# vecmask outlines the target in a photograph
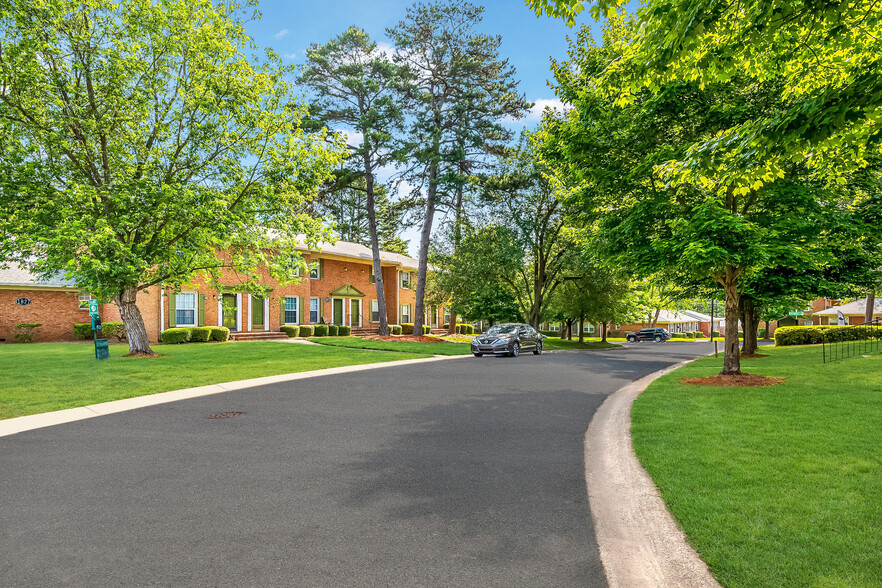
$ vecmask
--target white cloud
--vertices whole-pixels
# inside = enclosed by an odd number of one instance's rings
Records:
[[[389,56],[392,56],[396,51],[394,47],[390,44],[385,42],[377,42],[375,50],[376,53],[385,53]]]
[[[563,103],[558,99],[540,99],[535,100],[534,106],[530,109],[522,120],[530,122],[541,120],[542,114],[546,108],[563,112],[570,110],[572,107]]]
[[[295,52],[296,53],[283,54],[283,57],[287,59],[294,60],[298,59],[299,55]]]
[[[347,129],[335,129],[335,132],[344,136],[346,140],[348,145],[355,147],[360,146],[363,142],[364,138],[363,133],[357,132],[353,130]]]
[[[282,29],[274,35],[275,39],[280,39],[288,35],[290,31],[287,29]]]

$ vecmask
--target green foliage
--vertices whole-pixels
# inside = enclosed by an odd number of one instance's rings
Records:
[[[299,325],[299,335],[302,337],[310,337],[314,336],[315,332],[315,325]]]
[[[430,325],[423,325],[423,334],[429,334],[431,333],[431,329]]]
[[[263,267],[283,281],[291,281],[297,269],[307,269],[295,246],[305,240],[311,244],[328,236],[319,219],[298,213],[340,162],[341,149],[307,133],[302,124],[306,108],[290,80],[295,68],[270,51],[264,59],[254,57],[254,43],[245,33],[243,18],[251,18],[255,4],[249,0],[128,2],[60,0],[37,6],[28,0],[12,0],[0,12],[3,90],[0,94],[0,177],[5,178],[0,188],[0,260],[16,260],[41,277],[63,271],[79,288],[121,305],[134,305],[136,293],[163,284],[169,289],[189,282],[198,270],[215,284],[224,268],[233,268],[245,282],[259,283]],[[149,353],[142,324],[128,326],[130,350]]]
[[[190,340],[191,328],[171,328],[163,331],[160,335],[160,340],[164,343],[172,344],[185,343]]]
[[[764,328],[760,328],[759,330],[758,328],[757,336],[761,339],[767,338],[766,337],[766,329]]]
[[[414,324],[412,323],[402,323],[401,326],[402,334],[407,335],[412,335],[413,333]]]
[[[222,326],[210,326],[211,332],[211,340],[221,342],[225,342],[229,340],[230,336],[230,332],[229,328]]]
[[[280,331],[287,334],[289,338],[297,337],[299,335],[301,328],[297,325],[284,325],[280,327]]]
[[[118,344],[126,341],[126,330],[123,322],[104,322],[102,325],[101,332],[105,338],[114,338]]]
[[[17,343],[34,343],[36,335],[35,330],[43,324],[41,323],[18,323],[14,325],[14,338]]]
[[[73,333],[75,338],[80,339],[87,339],[92,337],[92,328],[91,323],[78,323],[74,324],[73,329]]]
[[[314,329],[314,336],[321,337],[328,336],[329,325],[323,324],[317,324],[313,325]]]
[[[390,331],[392,335],[401,335],[402,333],[402,327],[399,325],[390,325]]]
[[[330,336],[336,336],[338,335],[339,327],[338,325],[330,324],[332,325],[327,325],[327,335]],[[317,336],[322,336],[318,334],[317,332]]]
[[[210,327],[192,327],[189,340],[191,342],[206,342],[210,340],[212,332]]]
[[[780,327],[774,331],[775,346],[807,345],[848,341],[858,341],[879,338],[882,334],[878,328],[866,328],[858,326],[838,325],[820,325],[818,326],[804,326]]]
[[[338,329],[338,335],[342,337],[347,337],[351,335],[351,327],[349,326],[339,326]]]

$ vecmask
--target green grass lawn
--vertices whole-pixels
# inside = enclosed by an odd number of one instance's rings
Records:
[[[577,337],[572,340],[561,339],[557,337],[547,337],[543,343],[543,349],[548,350],[589,349],[605,349],[621,346],[610,342],[602,343],[599,338],[593,339],[585,338],[585,342],[580,344]]]
[[[462,355],[470,353],[470,345],[466,343],[454,343],[448,342],[428,343],[387,341],[367,340],[356,337],[313,337],[308,340],[328,346],[363,349],[418,353],[438,355]]]
[[[681,384],[680,379],[715,375],[721,367],[723,356],[699,360],[654,382],[634,403],[632,433],[636,453],[659,488],[665,502],[717,579],[725,586],[882,586],[882,356],[854,358],[823,365],[820,347],[812,347],[760,348],[770,357],[742,361],[742,372],[787,378],[778,386],[750,388],[715,387]]]
[[[230,342],[221,344],[155,345],[153,350],[165,356],[154,358],[126,358],[121,356],[128,352],[127,345],[110,345],[110,359],[95,361],[93,345],[74,344],[0,345],[0,419],[52,411],[114,400],[203,385],[326,368],[424,357],[428,355],[377,352],[272,342]]]

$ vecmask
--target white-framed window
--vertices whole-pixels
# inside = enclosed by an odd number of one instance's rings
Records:
[[[400,323],[408,323],[412,322],[411,319],[410,305],[400,305],[400,317],[401,315]]]
[[[401,278],[401,288],[407,289],[411,289],[412,276],[410,272],[403,272],[400,274]],[[404,322],[410,322],[408,321],[401,321]]]
[[[89,293],[82,293],[82,292],[78,294],[78,305],[80,309],[88,310],[89,306],[89,301],[95,298]]]
[[[188,293],[184,292],[175,294],[175,317],[177,326],[196,326],[196,306],[197,302],[195,293]]]
[[[320,298],[314,297],[310,299],[310,324],[318,324],[320,320]]]
[[[450,320],[450,313],[449,311],[445,309],[443,323],[445,324],[449,324]]]
[[[596,332],[596,328],[594,324],[588,324],[587,327],[586,332],[592,334],[593,334]]]
[[[284,315],[284,324],[298,324],[298,307],[297,309],[298,299],[296,296],[285,296]]]
[[[371,322],[379,322],[380,315],[379,310],[378,300],[371,300]]]

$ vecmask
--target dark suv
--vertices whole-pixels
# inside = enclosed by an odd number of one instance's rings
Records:
[[[664,342],[671,338],[671,336],[667,329],[661,328],[649,328],[640,330],[636,333],[627,334],[627,338],[628,342],[646,341]]]

